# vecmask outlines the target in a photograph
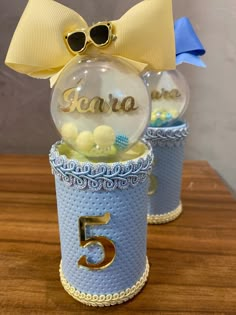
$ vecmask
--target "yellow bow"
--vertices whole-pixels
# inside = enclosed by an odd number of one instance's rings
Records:
[[[76,30],[83,30],[88,28],[86,21],[77,13],[69,8],[52,0],[29,0],[28,4],[22,16],[14,35],[5,61],[7,65],[16,71],[37,78],[50,78],[64,68],[71,60],[74,56],[66,45],[64,36]],[[111,22],[113,26],[116,40],[112,41],[108,47],[104,48],[100,48],[90,45],[85,53],[102,53],[127,59],[136,66],[139,70],[143,70],[147,65],[156,70],[167,70],[175,68],[175,48],[174,31],[171,0],[144,0],[132,8],[118,20]]]

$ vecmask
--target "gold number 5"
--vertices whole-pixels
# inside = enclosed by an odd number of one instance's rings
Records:
[[[104,257],[102,261],[96,264],[88,263],[86,256],[82,256],[79,260],[77,265],[88,268],[92,270],[99,270],[104,269],[108,267],[112,264],[114,260],[116,255],[116,251],[115,246],[113,242],[107,238],[102,236],[95,236],[86,239],[86,227],[88,226],[101,225],[105,225],[109,223],[110,219],[110,213],[106,213],[102,216],[86,216],[80,217],[79,222],[80,239],[80,243],[83,248],[93,245],[100,245],[104,252]]]
[[[151,196],[155,194],[157,190],[158,186],[158,182],[156,177],[155,176],[151,174],[150,177],[150,183],[148,192],[148,196]]]

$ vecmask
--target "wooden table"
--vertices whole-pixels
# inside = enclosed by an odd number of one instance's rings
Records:
[[[135,299],[125,304],[111,308],[98,309],[85,306],[72,299],[63,289],[59,281],[58,268],[60,260],[60,251],[54,183],[46,156],[0,156],[0,163],[0,314],[112,314],[166,314],[236,314],[236,202],[215,171],[211,168],[207,162],[186,162],[184,167],[183,184],[183,195],[184,213],[178,220],[170,224],[162,226],[148,226],[148,254],[151,265],[150,277],[147,285]]]

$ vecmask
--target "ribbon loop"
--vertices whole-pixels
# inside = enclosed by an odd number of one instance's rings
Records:
[[[175,23],[175,31],[176,53],[176,61],[177,65],[184,63],[188,63],[197,66],[202,67],[206,67],[206,66],[199,56],[205,55],[205,50],[192,25],[190,21],[187,17],[179,18]]]
[[[69,34],[79,30],[89,29],[87,23],[79,14],[63,5],[52,0],[29,0],[14,35],[5,61],[7,65],[16,71],[38,78],[50,78],[62,70],[73,58],[75,54],[67,47],[65,39],[65,34]],[[175,48],[174,31],[171,0],[144,0],[132,8],[124,15],[119,20],[111,22],[114,28],[114,34],[117,39],[113,41],[106,47],[101,48],[90,44],[85,51],[92,54],[105,54],[125,58],[140,71],[144,69],[147,65],[159,71],[171,69],[175,69]]]
[[[29,0],[29,1],[17,27],[7,54],[6,60],[6,64],[17,72],[20,72],[36,78],[48,78],[59,71],[61,69],[74,57],[67,48],[64,41],[64,34],[72,31],[77,28],[83,28],[87,27],[87,24],[82,17],[72,10],[52,0]]]

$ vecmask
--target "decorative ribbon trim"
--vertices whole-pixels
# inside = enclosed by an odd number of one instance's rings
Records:
[[[89,190],[96,191],[103,190],[112,191],[116,189],[124,190],[130,187],[134,187],[147,180],[148,175],[151,173],[153,160],[153,155],[151,145],[145,142],[148,148],[147,152],[142,157],[125,162],[107,163],[96,163],[80,162],[76,160],[70,160],[65,156],[58,153],[57,146],[63,142],[58,142],[52,146],[49,157],[50,162],[53,174],[58,177],[69,186],[75,186],[80,190],[91,189]]]
[[[173,221],[179,217],[183,210],[182,207],[182,203],[180,203],[180,205],[174,210],[165,214],[159,215],[148,215],[148,224],[163,224],[168,223],[172,221]]]
[[[120,292],[114,294],[100,295],[95,295],[84,293],[79,291],[68,282],[65,277],[62,270],[62,262],[60,265],[60,278],[62,285],[66,292],[76,300],[84,304],[95,307],[101,307],[110,306],[123,303],[131,299],[141,291],[145,284],[147,280],[149,273],[149,268],[148,257],[146,260],[146,267],[144,273],[140,279],[132,287]]]
[[[183,63],[188,63],[198,67],[206,67],[205,63],[201,60],[200,56],[203,56],[206,52],[206,51],[196,33],[190,21],[187,17],[183,17],[175,21],[175,31],[176,53],[176,64],[179,65]]]
[[[189,133],[189,125],[186,123],[179,126],[173,127],[167,127],[155,128],[149,127],[147,130],[145,136],[144,134],[144,139],[150,143],[154,147],[177,147],[183,145]]]

